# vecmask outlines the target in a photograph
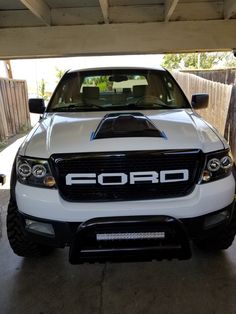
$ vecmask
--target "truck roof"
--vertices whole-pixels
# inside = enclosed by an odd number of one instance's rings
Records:
[[[126,66],[120,66],[108,65],[106,66],[102,65],[104,66],[88,67],[84,68],[84,67],[73,68],[68,71],[69,72],[85,71],[102,70],[116,70],[123,69],[130,70],[134,69],[147,70],[153,70],[166,71],[164,68],[158,65],[156,66],[142,66],[138,65]]]

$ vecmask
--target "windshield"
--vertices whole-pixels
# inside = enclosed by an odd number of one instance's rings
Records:
[[[140,109],[148,109],[155,110],[169,108],[167,109],[190,108],[188,101],[182,91],[169,73],[165,71],[156,70],[130,69],[118,70],[100,70],[71,72],[66,74],[60,82],[48,106],[47,112],[85,111],[100,111]]]

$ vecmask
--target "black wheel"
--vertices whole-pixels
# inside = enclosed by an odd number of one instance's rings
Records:
[[[13,250],[15,254],[25,257],[35,257],[44,256],[49,254],[53,251],[54,247],[45,246],[38,244],[31,240],[25,231],[20,218],[16,204],[11,201],[8,206],[7,221],[7,233],[10,245]]]
[[[236,212],[235,209],[231,220],[230,223],[225,226],[219,233],[200,240],[195,240],[194,243],[199,249],[206,251],[214,251],[225,250],[229,248],[232,244],[234,240],[236,232]]]

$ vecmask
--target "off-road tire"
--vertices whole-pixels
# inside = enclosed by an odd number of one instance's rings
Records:
[[[202,250],[207,251],[214,251],[225,250],[229,248],[232,244],[234,240],[236,232],[236,210],[234,210],[230,223],[223,227],[219,233],[200,240],[195,240],[194,242],[195,246]]]
[[[10,245],[14,252],[16,254],[23,257],[35,257],[44,256],[49,254],[53,251],[53,247],[46,246],[36,243],[30,239],[26,232],[25,233],[24,227],[22,222],[16,205],[14,202],[10,201],[8,206],[7,221],[7,233]]]

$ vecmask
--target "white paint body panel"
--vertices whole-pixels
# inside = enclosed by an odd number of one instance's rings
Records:
[[[73,153],[88,152],[119,151],[155,150],[178,149],[200,149],[204,152],[208,152],[220,150],[224,148],[226,144],[222,140],[201,118],[190,109],[181,109],[177,110],[142,110],[141,112],[150,119],[157,128],[165,133],[166,138],[140,137],[91,140],[91,135],[96,129],[104,115],[108,113],[112,113],[112,111],[106,112],[67,113],[47,114],[34,128],[27,137],[20,150],[20,154],[32,157],[43,158],[48,158],[55,153]]]
[[[16,188],[16,198],[19,210],[23,213],[36,217],[60,221],[73,222],[82,222],[92,218],[101,217],[127,216],[144,215],[168,215],[177,218],[191,218],[203,215],[222,209],[233,202],[235,185],[233,176],[231,174],[228,178],[201,185],[197,185],[193,192],[185,197],[156,200],[133,201],[111,202],[75,203],[65,201],[60,196],[57,190],[42,189],[28,186],[17,183]]]
[[[91,140],[91,135],[97,128],[101,120],[108,112],[65,113],[45,114],[43,118],[34,128],[26,138],[20,149],[19,154],[24,156],[48,159],[53,153],[66,153],[128,151],[184,149],[199,149],[206,153],[221,150],[229,146],[225,140],[211,127],[190,109],[178,109],[174,110],[141,110],[143,114],[148,117],[157,128],[165,134],[165,138],[150,137],[112,138]],[[98,217],[149,215],[168,215],[177,218],[189,218],[196,217],[219,210],[232,203],[234,196],[235,183],[232,175],[221,180],[196,186],[193,192],[188,196],[177,198],[134,201],[110,202],[89,202],[79,203],[67,202],[60,197],[58,190],[38,188],[24,185],[17,182],[16,189],[16,198],[19,210],[23,213],[36,217],[60,221],[79,222]]]

